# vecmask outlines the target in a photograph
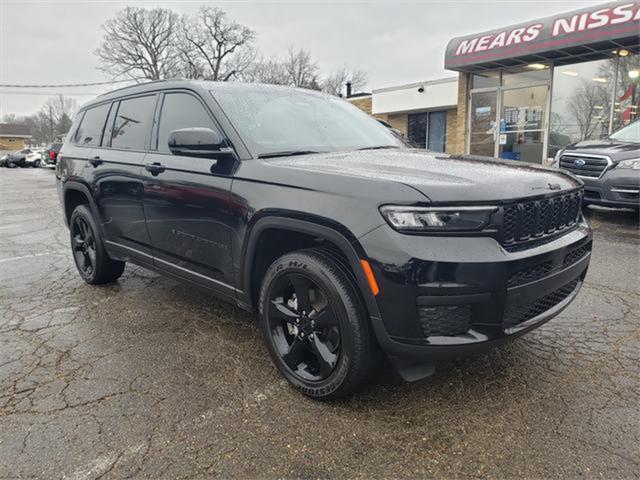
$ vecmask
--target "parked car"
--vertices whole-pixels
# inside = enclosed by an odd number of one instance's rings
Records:
[[[63,143],[53,143],[45,152],[44,158],[45,160],[45,164],[50,165],[55,165],[57,162],[57,158]]]
[[[32,150],[30,147],[7,154],[6,166],[10,168],[21,167],[38,167],[41,165],[43,156],[42,151]]]
[[[256,312],[272,360],[284,377],[298,390],[318,400],[345,396],[372,377],[382,350],[407,381],[432,374],[435,361],[449,357],[479,353],[538,327],[562,311],[579,293],[590,259],[592,233],[581,212],[582,182],[559,170],[526,164],[452,156],[407,148],[385,126],[341,99],[316,92],[283,87],[206,82],[162,81],[125,88],[99,97],[81,107],[55,169],[64,216],[70,230],[71,251],[81,278],[94,285],[116,281],[128,261],[196,285],[242,308]]]
[[[555,166],[570,172],[579,177],[585,183],[583,203],[587,205],[591,204],[615,207],[640,208],[640,119],[623,127],[604,140],[584,141],[571,144],[559,151],[556,157]]]

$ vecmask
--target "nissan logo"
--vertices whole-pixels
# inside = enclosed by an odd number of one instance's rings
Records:
[[[586,163],[586,161],[582,159],[579,158],[574,161],[574,165],[577,167],[581,167],[585,165]]]

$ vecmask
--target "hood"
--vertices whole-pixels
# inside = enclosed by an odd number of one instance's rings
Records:
[[[572,144],[564,148],[563,153],[569,153],[573,152],[578,153],[598,155],[607,155],[614,163],[622,160],[640,157],[640,144],[629,142],[622,142],[614,140],[604,139],[606,140],[595,140],[583,141]]]
[[[546,194],[556,191],[576,188],[582,184],[578,179],[561,171],[524,163],[478,158],[452,156],[419,150],[400,149],[398,150],[368,150],[281,158],[267,160],[271,165],[326,174],[357,177],[363,179],[401,183],[418,191],[434,202],[476,202],[499,201]]]

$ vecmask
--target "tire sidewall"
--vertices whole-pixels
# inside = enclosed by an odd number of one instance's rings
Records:
[[[98,273],[98,266],[100,263],[100,255],[102,255],[102,245],[99,231],[91,213],[89,209],[86,205],[79,205],[72,213],[69,224],[70,238],[73,259],[79,274],[88,283],[93,283]],[[93,266],[91,274],[87,275],[80,267],[77,262],[75,253],[73,251],[73,225],[78,217],[84,219],[92,230],[96,247],[96,265]]]
[[[277,260],[268,270],[263,280],[259,302],[259,316],[261,328],[270,354],[278,369],[294,387],[307,395],[320,399],[324,397],[331,397],[345,382],[350,373],[354,346],[354,329],[343,296],[335,285],[337,279],[323,268],[319,262],[309,255],[298,253],[292,253],[284,256]],[[296,273],[307,277],[319,286],[325,292],[339,322],[341,347],[337,365],[334,370],[328,378],[317,382],[307,381],[295,375],[283,361],[272,339],[267,312],[272,290],[278,279],[287,274]]]

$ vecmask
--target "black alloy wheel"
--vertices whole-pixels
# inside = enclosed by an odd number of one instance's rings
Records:
[[[71,226],[72,247],[77,267],[83,275],[89,277],[93,274],[96,264],[97,257],[96,252],[95,234],[85,219],[81,216],[76,216]]]
[[[259,299],[259,312],[261,329],[274,364],[293,387],[309,397],[320,400],[330,400],[346,396],[370,380],[373,372],[379,367],[380,353],[354,277],[345,259],[332,251],[318,248],[296,251],[285,254],[273,262],[262,278]]]
[[[340,354],[341,338],[340,325],[333,308],[329,303],[327,295],[312,279],[298,273],[292,273],[279,276],[270,292],[268,321],[271,339],[283,361],[293,374],[306,381],[320,381],[329,377],[335,368]]]
[[[121,276],[125,267],[125,262],[112,259],[108,255],[104,247],[99,230],[88,205],[79,205],[74,210],[69,221],[70,236],[72,252],[77,269],[84,281],[90,284],[102,284],[112,282]]]

